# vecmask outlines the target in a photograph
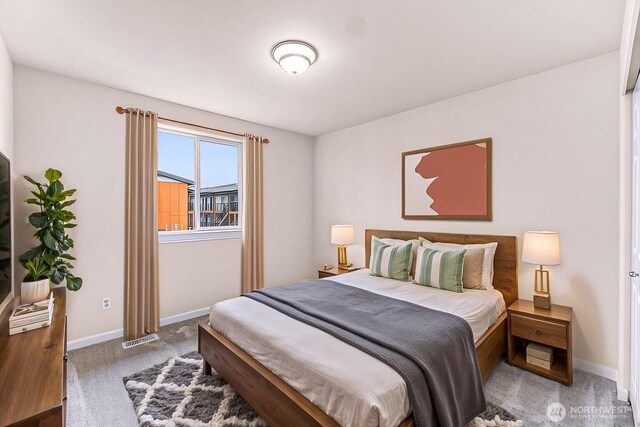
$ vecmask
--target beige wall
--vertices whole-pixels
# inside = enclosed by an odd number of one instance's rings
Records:
[[[123,307],[124,183],[124,117],[113,112],[116,105],[133,106],[156,111],[164,116],[230,130],[268,136],[272,142],[264,150],[265,232],[265,278],[267,287],[309,277],[313,269],[312,258],[313,146],[311,138],[134,94],[23,67],[17,65],[14,69],[15,91],[15,169],[17,177],[26,174],[37,176],[50,166],[62,170],[64,184],[78,189],[75,210],[79,226],[72,231],[75,240],[76,274],[84,278],[84,288],[69,296],[69,339],[74,340],[122,328]],[[168,317],[208,306],[218,300],[238,295],[240,291],[239,279],[240,243],[238,239],[184,243],[160,244],[160,299],[161,317]],[[24,203],[16,203],[16,253],[20,254],[30,246],[32,230],[26,222],[29,209]],[[28,186],[20,179],[16,184],[16,201],[26,199]],[[101,297],[112,297],[112,309],[104,311],[100,308]]]
[[[364,262],[364,228],[378,228],[516,235],[521,243],[523,231],[531,229],[548,229],[560,231],[563,264],[551,268],[552,298],[555,303],[571,305],[575,308],[574,342],[575,356],[583,361],[583,366],[598,365],[607,373],[615,372],[617,365],[617,349],[619,181],[619,58],[616,52],[510,82],[319,137],[315,145],[315,264],[335,263],[335,248],[329,244],[329,225],[337,223],[354,223],[357,245],[349,247],[349,260],[359,266]],[[405,221],[401,219],[401,152],[473,139],[493,137],[493,222]],[[522,263],[519,267],[520,297],[531,298],[534,266]]]
[[[13,159],[13,72],[12,63],[4,42],[2,35],[0,33],[0,151],[12,161]],[[0,312],[4,309],[9,301],[9,299],[5,299],[4,301],[0,301]],[[12,219],[12,233],[14,227]],[[15,183],[15,175],[13,179]]]
[[[80,225],[75,231],[78,274],[85,278],[85,287],[69,299],[70,340],[119,329],[122,325],[123,228],[124,148],[124,120],[113,112],[114,105],[134,105],[180,119],[268,136],[273,142],[265,150],[265,200],[266,279],[268,287],[312,276],[316,266],[326,263],[335,264],[335,248],[329,244],[329,226],[334,223],[355,223],[357,240],[362,242],[364,227],[506,234],[521,236],[525,229],[553,229],[561,232],[563,264],[552,268],[553,302],[575,306],[574,354],[586,363],[617,369],[617,309],[619,198],[619,141],[618,54],[612,53],[316,138],[315,145],[310,138],[105,87],[17,66],[14,70],[15,92],[15,175],[38,174],[51,165],[64,171],[66,184],[79,188],[76,211]],[[487,136],[494,138],[493,193],[494,220],[490,222],[403,221],[400,216],[400,155],[402,151]],[[201,308],[239,293],[239,240],[228,240],[166,244],[161,245],[161,317],[166,317]],[[16,207],[16,254],[28,248],[31,231],[25,220],[28,209],[19,202]],[[520,296],[531,298],[533,265],[520,264]],[[350,261],[362,266],[365,249],[360,244],[349,247]],[[21,180],[16,181],[16,200],[24,200],[28,189]],[[111,296],[113,309],[100,311],[100,298]],[[0,50],[0,82],[6,82],[4,70]],[[3,126],[1,144],[11,140]],[[0,120],[7,117],[7,107],[0,111]]]
[[[0,35],[0,151],[11,160],[13,157],[13,72],[12,63],[1,34]]]
[[[161,268],[161,290],[160,311],[162,317],[173,316],[200,308],[210,306],[212,302],[230,298],[238,295],[240,288],[240,254],[241,243],[240,239],[222,239],[184,243],[160,244],[159,260]],[[234,253],[238,256],[229,256]],[[300,277],[305,277],[302,272]]]

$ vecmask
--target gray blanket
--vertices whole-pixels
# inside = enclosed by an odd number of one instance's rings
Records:
[[[459,427],[464,426],[487,407],[471,327],[460,317],[335,282],[326,280],[314,280],[275,288],[259,290],[243,295],[269,306],[289,316],[326,332],[382,361],[398,372],[406,382],[416,427],[436,426]]]

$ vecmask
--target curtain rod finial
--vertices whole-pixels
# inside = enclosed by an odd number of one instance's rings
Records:
[[[271,141],[267,138],[263,138],[263,143],[267,143],[267,144]]]
[[[119,106],[118,105],[115,109],[115,110],[118,114],[122,114],[126,111],[125,110],[123,107]]]

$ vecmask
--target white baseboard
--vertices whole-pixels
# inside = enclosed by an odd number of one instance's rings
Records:
[[[73,350],[95,344],[123,337],[123,329],[118,329],[111,331],[107,332],[98,334],[91,336],[70,341],[67,343],[68,350]]]
[[[587,372],[607,378],[617,382],[618,377],[618,373],[617,369],[602,365],[591,362],[579,358],[573,357],[573,367]]]
[[[180,322],[185,320],[189,320],[198,317],[204,316],[209,314],[211,306],[199,309],[176,315],[163,318],[160,319],[160,327],[165,326],[171,324]]]
[[[618,377],[618,370],[610,367],[590,362],[574,357],[573,362],[574,368],[578,369],[597,375],[610,379],[616,382],[616,394],[618,400],[627,402],[629,398],[629,391],[619,386]]]
[[[74,340],[68,342],[68,350],[73,350],[111,340],[123,337],[123,328],[111,331],[102,333],[87,337]],[[165,317],[160,319],[160,327],[206,315],[209,313],[210,307],[203,308],[172,316]]]

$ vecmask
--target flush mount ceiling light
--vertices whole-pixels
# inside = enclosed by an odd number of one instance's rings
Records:
[[[287,40],[279,43],[274,46],[271,53],[273,58],[281,67],[285,71],[293,75],[301,74],[312,64],[316,61],[318,54],[316,49],[309,44],[301,41],[293,40]]]

